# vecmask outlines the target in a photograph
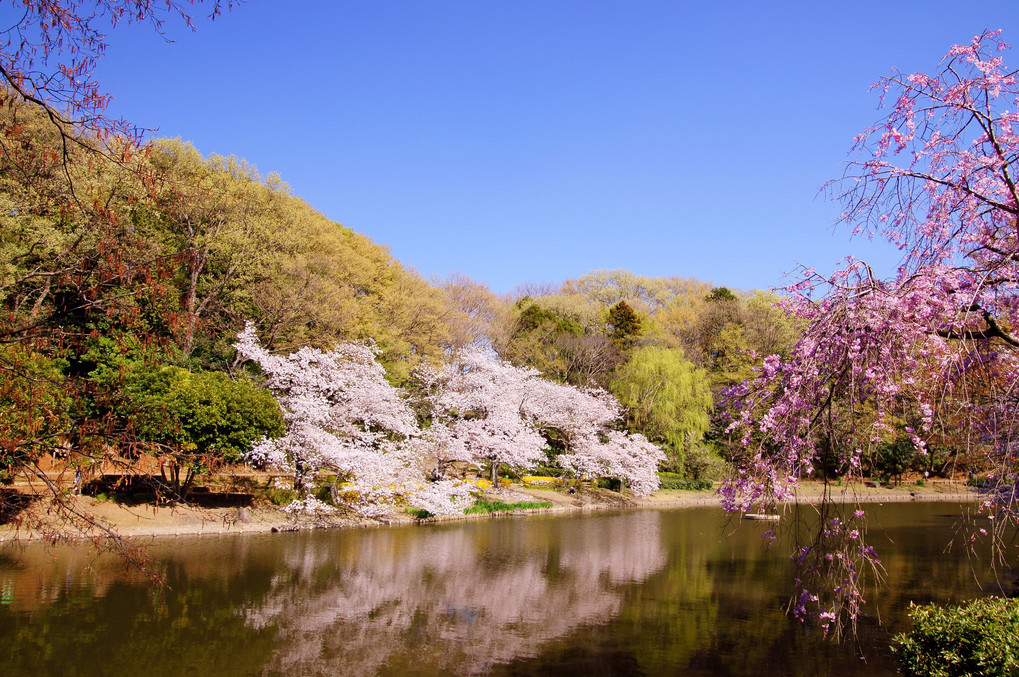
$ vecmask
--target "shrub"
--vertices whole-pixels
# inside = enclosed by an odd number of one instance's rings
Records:
[[[991,486],[993,482],[993,479],[984,475],[974,474],[970,474],[967,480],[967,485],[979,488],[987,488]]]
[[[299,498],[298,493],[291,489],[283,489],[271,487],[266,490],[266,497],[270,503],[279,506],[288,505]]]
[[[884,444],[879,447],[874,470],[886,481],[896,480],[896,484],[899,484],[903,474],[910,466],[917,455],[917,451],[911,438],[905,436],[897,438],[894,442]]]
[[[937,605],[911,606],[912,632],[895,636],[893,648],[907,676],[929,675],[935,677],[1002,676],[1019,674],[1019,600],[990,597],[974,600],[961,606],[947,607]]]
[[[552,504],[546,501],[524,501],[511,503],[507,503],[497,500],[495,501],[477,501],[465,511],[465,514],[480,514],[496,512],[509,512],[519,510],[529,510],[550,508]]]
[[[684,464],[684,471],[695,479],[719,480],[725,477],[727,471],[726,464],[717,451],[708,445],[701,445],[695,447],[687,452]]]
[[[126,383],[123,392],[128,401],[124,408],[133,421],[140,439],[182,449],[190,449],[200,453],[211,452],[228,462],[237,462],[251,447],[253,442],[264,436],[275,437],[283,433],[284,425],[280,408],[271,394],[244,380],[235,380],[220,372],[191,372],[175,367],[165,367],[157,371],[143,374]]]
[[[619,492],[621,489],[621,481],[617,478],[609,478],[604,477],[596,479],[598,488],[609,489],[609,490]]]
[[[659,472],[660,488],[667,490],[707,490],[712,489],[714,485],[712,481],[707,479],[685,477],[676,473]]]

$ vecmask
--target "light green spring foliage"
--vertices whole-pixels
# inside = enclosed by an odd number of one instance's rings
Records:
[[[517,302],[515,323],[501,352],[513,361],[528,364],[555,378],[587,385],[580,378],[588,378],[591,384],[605,385],[613,360],[586,360],[599,366],[577,371],[568,355],[581,334],[589,344],[592,336],[612,337],[619,352],[614,364],[625,361],[628,350],[640,345],[682,349],[686,359],[710,372],[713,385],[717,390],[737,383],[752,375],[752,369],[768,354],[785,354],[794,343],[800,330],[779,305],[780,297],[770,292],[755,291],[751,293],[735,291],[690,278],[649,278],[621,270],[595,271],[555,288],[548,286]],[[629,331],[623,341],[611,313],[625,307],[640,317],[640,332]],[[538,324],[532,321],[537,308],[558,319]],[[563,322],[573,324],[583,331],[563,331]]]
[[[141,439],[169,447],[178,453],[206,456],[225,462],[237,462],[253,443],[264,436],[277,437],[283,433],[284,426],[281,411],[271,394],[244,380],[235,380],[221,372],[192,372],[176,367],[166,367],[156,372],[140,376],[126,385],[125,392]]]
[[[628,422],[633,428],[641,431],[651,440],[665,445],[672,465],[681,468],[687,451],[700,441],[710,425],[709,413],[713,406],[711,392],[706,372],[685,359],[681,350],[647,346],[635,349],[628,362],[617,369],[610,383],[610,390],[628,410]]]
[[[977,599],[960,606],[947,607],[935,605],[911,606],[910,613],[914,628],[910,632],[897,635],[892,648],[908,677],[1013,677],[1019,674],[1019,600],[989,597]]]
[[[447,311],[443,293],[393,260],[387,249],[329,220],[294,196],[275,175],[262,180],[251,166],[237,158],[203,157],[189,144],[163,140],[155,143],[148,163],[157,171],[152,192],[158,231],[165,250],[183,262],[178,279],[181,309],[196,327],[204,318],[225,329],[228,344],[245,319],[255,319],[269,348],[292,349],[305,344],[325,347],[344,340],[374,340],[383,351],[382,358],[397,380],[403,380],[421,360],[438,359],[450,339],[451,329],[444,321]],[[179,339],[186,353],[192,340],[186,326]]]
[[[701,282],[693,278],[669,277],[652,278],[617,269],[618,270],[596,270],[574,280],[569,280],[563,283],[560,293],[564,295],[579,295],[589,303],[605,307],[610,307],[622,301],[626,302],[639,312],[652,313],[672,303],[676,298],[698,293],[702,296],[710,291],[710,284]]]

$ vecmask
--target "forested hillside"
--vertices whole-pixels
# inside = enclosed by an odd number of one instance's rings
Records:
[[[286,184],[234,157],[204,157],[186,141],[158,139],[141,146],[111,138],[67,137],[42,109],[7,91],[0,113],[0,285],[2,357],[0,392],[3,479],[9,482],[19,473],[47,482],[43,467],[88,475],[115,466],[124,473],[159,470],[159,484],[173,500],[185,499],[195,479],[209,469],[246,461],[292,473],[299,489],[321,470],[350,481],[367,471],[335,460],[354,444],[400,447],[402,467],[445,472],[458,463],[521,473],[535,466],[556,466],[569,473],[618,476],[647,487],[646,461],[662,451],[661,468],[697,477],[719,477],[728,445],[718,407],[722,390],[749,377],[764,355],[787,352],[797,333],[772,294],[735,292],[694,279],[641,277],[625,271],[599,271],[557,284],[526,284],[503,298],[459,273],[429,283],[394,259],[384,247],[326,218],[290,192]],[[268,356],[313,349],[322,365],[361,344],[370,346],[363,365],[380,364],[391,396],[411,407],[417,421],[392,427],[383,436],[363,411],[316,423],[342,451],[321,452],[314,462],[300,452],[252,453],[261,440],[292,439],[296,420],[308,426],[292,387],[309,373],[264,388]],[[458,380],[469,370],[508,380],[494,385],[496,391],[542,392],[574,413],[568,420],[535,407],[477,399],[478,385]],[[247,322],[252,330],[247,356],[260,355],[261,369],[238,354],[235,344]],[[327,407],[352,386],[349,380],[315,391]],[[499,406],[521,409],[512,415],[523,428],[497,428]],[[514,451],[498,452],[495,437]],[[644,457],[639,472],[626,464]],[[305,436],[298,447],[315,447]]]
[[[67,449],[70,463],[87,463],[114,450],[129,457],[138,446],[157,444],[159,454],[201,450],[200,438],[216,438],[216,432],[192,430],[196,412],[181,409],[182,381],[204,383],[197,389],[207,397],[213,382],[235,390],[230,397],[259,401],[267,420],[256,425],[250,415],[233,427],[253,426],[230,446],[230,458],[237,459],[257,436],[280,428],[278,407],[240,371],[232,344],[247,319],[256,322],[267,346],[281,351],[305,345],[329,346],[342,341],[374,341],[394,383],[404,381],[418,365],[439,360],[450,343],[452,328],[444,293],[395,261],[383,247],[327,219],[292,194],[276,176],[264,177],[236,158],[203,157],[186,142],[166,140],[98,152],[99,140],[83,138],[68,144],[42,110],[6,93],[0,111],[0,282],[2,366],[0,370],[0,432],[5,476],[29,467],[38,454]]]

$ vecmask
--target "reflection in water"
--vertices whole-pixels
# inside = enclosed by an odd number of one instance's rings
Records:
[[[645,511],[576,521],[548,520],[541,529],[520,530],[511,522],[494,522],[469,530],[460,526],[439,528],[407,541],[385,531],[367,535],[354,551],[337,551],[335,540],[310,540],[288,555],[289,570],[276,577],[266,601],[246,613],[253,628],[276,627],[279,633],[269,671],[297,674],[332,674],[342,667],[344,674],[369,675],[383,671],[427,674],[484,672],[494,664],[535,653],[546,641],[564,636],[578,627],[605,623],[620,610],[620,586],[641,582],[665,566],[659,512]]]
[[[160,592],[115,561],[33,546],[17,551],[0,549],[0,668],[4,677],[27,675],[262,675],[545,675],[595,677],[602,675],[848,675],[871,677],[897,674],[888,646],[891,635],[907,628],[908,601],[958,602],[980,594],[1016,591],[1014,569],[988,570],[986,560],[970,560],[962,549],[943,551],[961,509],[958,505],[900,504],[869,508],[870,543],[878,549],[887,573],[883,587],[868,592],[858,643],[838,648],[783,613],[792,585],[791,542],[782,541],[769,551],[761,548],[762,523],[746,523],[734,532],[718,508],[499,520],[381,530],[169,539],[150,546],[151,560],[169,586]]]

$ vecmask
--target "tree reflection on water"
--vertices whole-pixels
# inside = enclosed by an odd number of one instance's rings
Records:
[[[245,612],[254,628],[273,626],[278,630],[277,647],[270,662],[270,670],[295,674],[326,673],[340,668],[345,674],[372,675],[385,668],[392,671],[478,673],[519,656],[533,655],[543,644],[583,626],[605,623],[620,611],[621,589],[661,571],[667,560],[660,533],[660,512],[641,511],[573,522],[548,520],[546,529],[522,530],[501,521],[477,528],[444,527],[404,540],[395,532],[374,532],[359,542],[357,549],[337,551],[334,541],[309,541],[287,555],[288,568],[276,577],[264,602]]]
[[[361,531],[333,531],[159,540],[150,545],[151,562],[168,586],[159,590],[118,561],[37,546],[0,550],[0,636],[4,639],[3,676],[49,674],[178,676],[182,674],[245,675],[546,675],[592,677],[603,675],[841,675],[867,677],[897,674],[887,647],[892,634],[908,628],[908,602],[954,603],[985,594],[1015,594],[1016,570],[969,557],[963,548],[945,551],[964,505],[899,504],[869,507],[870,542],[880,549],[886,576],[880,589],[868,588],[857,640],[839,647],[786,614],[797,532],[787,528],[770,551],[760,547],[765,523],[745,523],[737,529],[717,507],[523,518]],[[816,511],[805,505],[788,518],[817,519]],[[1019,550],[1011,550],[1008,562],[1019,562]]]

